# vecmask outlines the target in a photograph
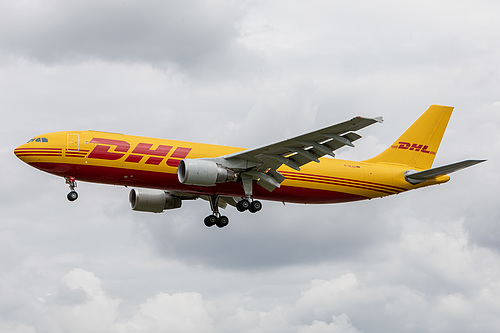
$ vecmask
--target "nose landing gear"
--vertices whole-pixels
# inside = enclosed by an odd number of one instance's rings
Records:
[[[74,201],[78,198],[78,194],[75,190],[75,189],[77,186],[75,177],[66,177],[66,184],[68,184],[70,189],[70,191],[67,196],[67,199],[72,202],[73,201]]]

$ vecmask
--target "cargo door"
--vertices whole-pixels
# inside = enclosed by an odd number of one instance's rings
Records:
[[[68,133],[67,136],[67,151],[79,151],[79,134],[75,133]]]
[[[364,176],[366,181],[373,181],[374,178],[373,173],[373,169],[371,165],[369,164],[364,164],[363,166],[364,172]]]

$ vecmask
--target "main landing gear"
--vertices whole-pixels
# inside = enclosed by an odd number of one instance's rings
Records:
[[[204,219],[204,222],[207,227],[211,227],[215,225],[217,225],[217,227],[222,228],[228,225],[229,221],[228,217],[220,215],[218,203],[219,197],[220,196],[215,195],[211,195],[209,198],[210,205],[212,210],[213,214],[208,216]]]
[[[244,189],[245,197],[236,204],[237,211],[243,212],[247,210],[252,213],[256,213],[262,209],[262,205],[260,201],[254,200],[252,199],[253,189],[253,181],[251,176],[246,175],[242,175],[240,179],[243,189]],[[219,208],[218,204],[219,196],[217,195],[211,195],[209,199],[211,207],[213,214],[206,217],[204,222],[207,227],[213,227],[211,226],[216,225],[220,228],[227,226],[230,220],[225,216],[221,216],[219,212]]]
[[[262,209],[262,203],[257,200],[253,200],[252,196],[253,192],[253,181],[252,176],[247,175],[243,174],[240,179],[243,189],[244,189],[245,197],[236,204],[237,211],[243,212],[247,210],[252,213],[256,213]],[[211,227],[216,225],[220,228],[226,227],[229,223],[229,219],[225,216],[221,216],[218,203],[219,197],[218,195],[210,195],[209,200],[213,214],[208,216],[204,220],[204,222],[207,227]]]
[[[213,214],[208,216],[204,219],[204,223],[207,227],[211,227],[215,225],[221,229],[229,224],[229,220],[227,216],[222,216],[219,211],[219,207],[218,204],[219,196],[215,195],[210,195],[209,200]],[[250,201],[247,199],[243,199],[236,204],[237,211],[243,212],[247,210],[251,212],[251,213],[255,213],[261,210],[262,206],[261,202],[256,200]]]
[[[254,200],[252,199],[253,189],[253,181],[251,176],[247,175],[241,175],[241,183],[246,197],[237,203],[236,207],[238,211],[243,212],[247,210],[252,213],[256,213],[262,209],[262,205],[260,201]]]
[[[255,200],[250,202],[248,199],[243,199],[236,204],[236,207],[238,211],[243,212],[247,210],[251,212],[251,213],[255,213],[261,210],[262,209],[262,205],[260,201]]]
[[[74,201],[78,198],[78,194],[75,190],[75,189],[77,186],[75,177],[66,177],[66,184],[68,184],[70,189],[70,191],[67,196],[67,199],[72,202],[73,201]]]

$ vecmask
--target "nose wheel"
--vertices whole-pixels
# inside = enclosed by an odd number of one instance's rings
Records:
[[[75,190],[75,189],[77,186],[75,177],[66,177],[66,184],[68,184],[70,189],[70,191],[67,195],[67,199],[72,202],[73,201],[74,201],[78,198],[78,194]]]
[[[68,193],[67,198],[70,201],[75,201],[78,197],[78,193],[76,191],[72,191]]]

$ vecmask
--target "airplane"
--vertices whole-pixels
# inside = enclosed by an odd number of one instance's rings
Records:
[[[76,180],[80,181],[132,187],[129,196],[131,208],[136,211],[160,213],[166,210],[180,208],[183,200],[206,199],[210,204],[212,213],[203,220],[207,227],[215,226],[222,228],[228,225],[229,219],[218,210],[231,205],[241,212],[248,211],[254,214],[262,209],[262,203],[256,199],[295,203],[322,204],[348,202],[383,197],[446,182],[450,179],[448,174],[485,161],[481,160],[467,160],[435,168],[432,165],[454,107],[431,105],[392,145],[375,157],[362,161],[336,160],[334,151],[345,146],[355,147],[353,142],[361,138],[357,131],[370,125],[383,122],[382,117],[368,118],[359,116],[343,122],[275,143],[252,149],[142,137],[95,131],[67,131],[44,134],[31,139],[27,143],[15,148],[14,154],[24,162],[35,168],[64,178],[70,189],[66,199],[74,202],[78,197]]]

